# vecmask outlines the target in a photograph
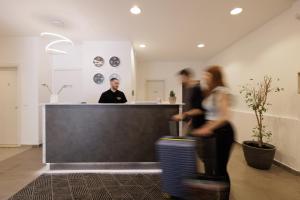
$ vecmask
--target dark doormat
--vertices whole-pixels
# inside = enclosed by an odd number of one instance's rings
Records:
[[[160,188],[160,178],[158,174],[89,174],[83,174],[75,173],[73,174],[43,174],[9,199],[10,200],[103,200],[119,200],[123,199],[142,200],[158,200],[165,199]]]

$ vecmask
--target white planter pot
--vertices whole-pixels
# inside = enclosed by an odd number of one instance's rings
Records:
[[[52,94],[50,97],[50,103],[58,103],[58,95],[56,94]]]
[[[176,97],[169,97],[169,103],[171,104],[175,104],[176,102]]]

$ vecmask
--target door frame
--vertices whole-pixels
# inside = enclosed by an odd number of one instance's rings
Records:
[[[53,93],[57,92],[54,89],[56,88],[54,87],[56,83],[55,82],[55,73],[62,71],[67,72],[81,72],[81,76],[79,81],[80,81],[82,86],[84,85],[83,70],[82,68],[78,68],[64,67],[54,66],[53,68],[52,66],[51,75],[51,88]],[[80,102],[81,101],[83,100],[83,94],[82,94]],[[80,91],[83,92],[83,89]],[[59,87],[61,87],[60,85]]]
[[[21,146],[21,106],[20,106],[22,101],[21,88],[21,76],[19,72],[20,67],[19,66],[21,65],[14,63],[0,63],[0,71],[16,71],[17,78],[16,76],[17,82],[17,92],[16,96],[17,100],[17,122],[17,143],[15,144],[10,144],[8,145],[4,144],[0,144],[0,147],[17,147]]]
[[[148,99],[147,94],[148,93],[147,88],[147,83],[151,81],[155,82],[153,81],[158,81],[162,82],[160,81],[164,82],[163,94],[163,98],[162,101],[165,101],[166,95],[166,80],[160,79],[161,80],[157,79],[147,79],[145,82],[145,86],[144,86],[146,94],[145,92],[145,99]]]

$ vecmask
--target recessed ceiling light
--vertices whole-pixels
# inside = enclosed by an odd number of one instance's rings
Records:
[[[198,48],[202,48],[205,47],[205,44],[198,44],[197,46]]]
[[[130,10],[131,13],[135,15],[137,15],[141,13],[141,9],[137,6],[133,6]]]
[[[237,7],[237,8],[232,9],[230,13],[232,15],[237,15],[241,13],[242,13],[243,9],[244,8],[241,8]]]
[[[140,44],[139,47],[142,48],[146,48],[146,45],[144,44]]]

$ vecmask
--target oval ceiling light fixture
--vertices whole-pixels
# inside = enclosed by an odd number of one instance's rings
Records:
[[[197,47],[200,48],[204,48],[205,46],[205,44],[201,43],[202,44],[198,44]]]
[[[39,35],[42,37],[53,37],[57,39],[53,41],[46,45],[45,50],[47,53],[52,54],[67,54],[67,52],[62,50],[57,49],[51,46],[58,44],[64,43],[69,44],[73,46],[74,44],[70,39],[64,36],[59,34],[46,32],[43,32]]]
[[[233,8],[230,12],[231,15],[238,15],[243,12],[243,8],[237,7],[235,8]]]
[[[131,13],[135,15],[139,15],[141,13],[141,9],[137,6],[133,6],[130,10]]]
[[[139,47],[142,48],[146,48],[147,47],[146,44],[140,44]]]

